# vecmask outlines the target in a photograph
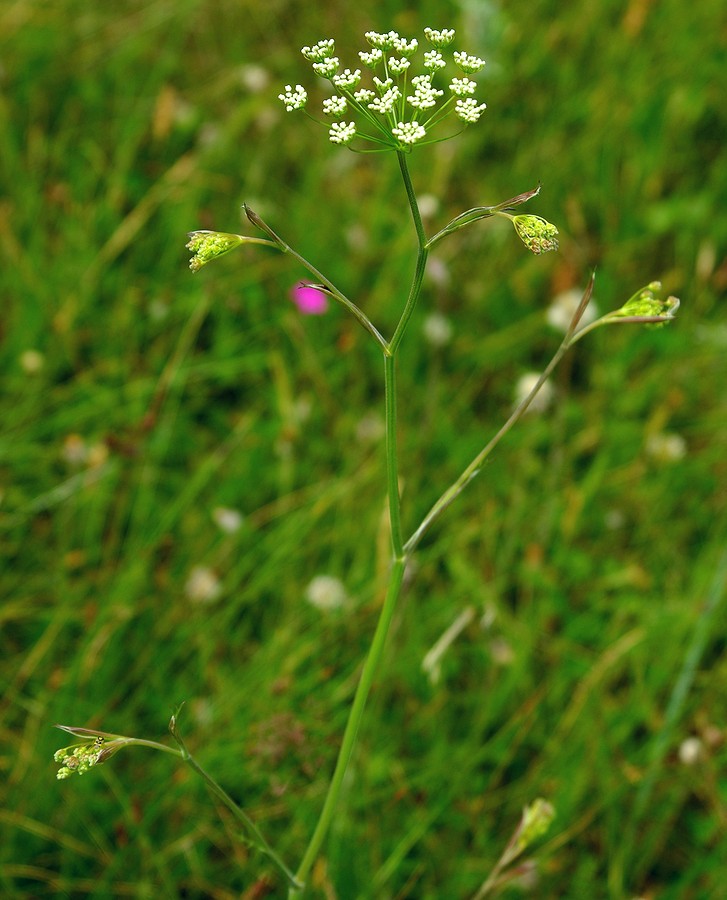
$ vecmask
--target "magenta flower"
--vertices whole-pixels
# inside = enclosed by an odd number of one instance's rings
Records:
[[[291,289],[291,298],[298,308],[301,313],[305,315],[320,315],[326,313],[328,306],[328,301],[326,295],[321,291],[303,282],[300,282]]]

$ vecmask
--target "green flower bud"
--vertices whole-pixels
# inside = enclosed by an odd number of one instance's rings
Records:
[[[611,317],[646,317],[650,318],[655,317],[663,318],[662,322],[655,324],[662,324],[673,317],[679,305],[678,299],[671,296],[663,300],[657,295],[661,290],[661,283],[655,281],[638,291],[618,310],[611,313]]]
[[[194,253],[190,261],[189,266],[192,272],[196,272],[210,261],[227,253],[249,239],[237,234],[234,234],[203,230],[189,233],[189,241],[185,246]]]
[[[545,252],[557,250],[559,245],[557,236],[558,232],[556,227],[539,216],[523,214],[510,217],[518,235],[527,248],[536,255]]]
[[[105,739],[97,736],[93,741],[76,744],[57,751],[54,755],[54,761],[61,764],[56,776],[58,780],[63,780],[75,774],[82,775],[102,760],[102,756],[107,757],[108,753],[104,754]]]
[[[555,816],[555,810],[553,806],[542,798],[538,798],[524,809],[520,825],[516,834],[513,849],[515,854],[520,854],[532,843],[547,832]]]

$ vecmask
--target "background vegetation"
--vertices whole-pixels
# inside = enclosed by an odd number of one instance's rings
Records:
[[[369,27],[420,36],[424,25],[457,27],[463,47],[486,58],[486,119],[460,140],[412,155],[418,191],[438,198],[431,230],[468,206],[497,202],[543,182],[542,196],[528,207],[559,225],[563,244],[557,257],[529,258],[505,223],[485,222],[444,243],[401,360],[402,469],[408,530],[493,432],[511,407],[516,379],[544,365],[559,341],[544,315],[555,294],[583,284],[595,264],[597,304],[606,312],[655,277],[684,302],[677,323],[664,330],[605,328],[578,346],[555,380],[555,405],[519,426],[422,547],[365,722],[343,807],[314,876],[314,897],[466,898],[473,894],[499,855],[526,802],[543,795],[557,807],[557,820],[539,850],[538,897],[723,897],[727,818],[724,579],[727,400],[725,396],[727,223],[724,4],[606,0],[573,9],[550,0],[311,4],[288,0],[113,2],[10,0],[0,8],[1,547],[0,716],[0,892],[5,897],[282,897],[263,859],[242,845],[230,817],[173,758],[136,749],[76,781],[56,782],[52,754],[64,742],[55,721],[163,740],[171,709],[186,700],[181,725],[192,751],[248,810],[291,866],[296,864],[316,820],[360,665],[376,618],[386,560],[378,353],[341,309],[302,319],[287,294],[302,272],[279,254],[247,248],[192,277],[186,267],[185,232],[199,226],[239,231],[243,199],[388,329],[410,278],[414,241],[394,159],[341,152],[304,118],[286,117],[276,98],[282,84],[307,77],[299,46],[331,35],[351,61]],[[341,579],[352,602],[343,610],[325,614],[306,601],[306,585],[319,574]],[[436,684],[421,668],[426,652],[467,606],[476,614],[444,657]],[[421,335],[433,309],[448,317],[454,330],[450,344],[433,348]],[[238,531],[219,528],[220,507],[243,514]]]

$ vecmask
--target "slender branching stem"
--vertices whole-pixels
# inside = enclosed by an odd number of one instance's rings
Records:
[[[399,559],[404,556],[398,475],[397,424],[396,363],[396,356],[384,356],[385,392],[386,466],[389,515],[391,540],[394,558]]]
[[[291,888],[303,887],[296,879],[294,875],[267,841],[257,826],[245,812],[199,764],[188,750],[177,728],[177,719],[176,715],[170,720],[169,731],[179,748],[182,758],[196,774],[200,776],[214,795],[231,811],[234,816],[244,827],[260,850],[266,854],[279,871],[285,878]]]
[[[327,278],[311,263],[296,251],[251,209],[245,204],[244,209],[249,222],[264,231],[281,251],[292,256],[326,288],[333,298],[342,304],[372,336],[386,355],[389,351],[387,342],[364,312]]]
[[[487,457],[502,439],[525,413],[535,397],[560,361],[570,345],[566,338],[561,344],[558,350],[529,393],[517,406],[511,415],[498,431],[465,469],[455,482],[449,486],[434,504],[404,546],[406,554],[412,553],[431,526],[459,495],[469,482],[475,478]]]
[[[365,705],[380,664],[386,640],[402,584],[406,560],[398,559],[393,562],[387,591],[374,635],[362,672],[349,715],[336,765],[320,817],[307,849],[296,874],[297,880],[304,882],[319,852],[327,833],[336,810],[343,782],[355,745]],[[295,889],[291,889],[289,896],[294,897],[296,893]]]
[[[415,308],[420,292],[428,256],[427,241],[422,220],[407,163],[405,153],[398,151],[397,156],[418,240],[418,252],[414,276],[405,306],[392,338],[387,348],[391,354],[395,355],[401,341],[410,318]]]
[[[405,154],[398,153],[400,167],[416,231],[419,249],[415,271],[408,297],[391,341],[383,347],[384,359],[386,470],[390,531],[393,556],[387,591],[369,651],[365,661],[346,725],[338,758],[319,819],[296,875],[299,882],[304,882],[322,846],[336,810],[343,782],[355,745],[366,702],[380,665],[387,637],[401,590],[407,559],[403,544],[398,475],[396,376],[397,353],[408,322],[418,300],[427,259],[426,238],[413,187],[407,166]],[[299,892],[292,887],[288,896],[293,897]]]

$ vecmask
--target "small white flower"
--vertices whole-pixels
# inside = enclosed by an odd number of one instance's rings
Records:
[[[45,362],[45,357],[37,350],[33,349],[29,349],[22,352],[19,359],[20,365],[25,374],[32,375],[38,374],[44,368]]]
[[[455,114],[462,120],[468,124],[473,124],[478,121],[482,113],[487,108],[485,102],[478,105],[476,99],[469,97],[465,99],[458,99],[455,103]]]
[[[320,575],[313,578],[306,588],[305,593],[305,599],[313,606],[322,611],[330,611],[344,607],[350,602],[343,583],[337,578],[327,575]]]
[[[462,71],[467,74],[473,74],[481,70],[486,65],[485,61],[475,56],[459,51],[455,51],[453,55],[455,62]]]
[[[323,114],[340,117],[347,111],[347,102],[345,98],[337,96],[323,100]]]
[[[577,287],[560,293],[553,299],[546,316],[548,324],[555,329],[564,333],[568,330],[573,317],[582,299],[582,293]],[[584,327],[594,321],[599,316],[597,305],[591,299],[580,321],[579,328]]]
[[[356,132],[355,122],[338,122],[333,124],[329,130],[329,138],[331,142],[338,144],[347,144],[352,140]]]
[[[353,94],[355,100],[362,104],[366,104],[373,99],[375,95],[374,91],[367,89],[360,89]]]
[[[492,660],[497,665],[504,667],[512,665],[516,658],[515,652],[511,644],[505,638],[499,637],[495,637],[489,643],[489,649]]]
[[[332,56],[334,49],[334,39],[319,40],[313,47],[303,47],[301,51],[305,58],[312,62],[320,62]]]
[[[418,196],[418,204],[420,213],[423,218],[430,218],[436,214],[440,208],[440,201],[436,195],[428,193],[424,193]]]
[[[415,91],[414,95],[408,96],[407,100],[411,105],[417,109],[427,109],[436,105],[437,98],[443,96],[443,91],[432,87],[431,79],[431,75],[421,75],[413,78],[412,81],[415,87]]]
[[[540,377],[540,373],[533,372],[522,375],[518,380],[515,387],[515,392],[514,405],[517,406],[528,396],[535,386]],[[550,405],[553,399],[553,387],[547,380],[542,386],[531,402],[528,408],[528,412],[533,413],[544,412]]]
[[[322,77],[326,78],[330,78],[337,73],[339,66],[339,59],[336,57],[331,57],[320,62],[314,63],[312,67],[315,72]]]
[[[211,568],[204,566],[194,566],[190,572],[185,585],[185,592],[189,600],[195,603],[212,603],[218,599],[221,592],[221,585],[217,576]]]
[[[384,94],[393,84],[393,80],[389,78],[382,80],[375,76],[374,75],[373,81],[378,90],[380,94]]]
[[[423,323],[422,329],[424,337],[429,344],[433,347],[438,348],[445,346],[450,343],[453,333],[452,321],[439,312],[431,312],[425,319]]]
[[[335,86],[342,89],[350,89],[357,86],[361,77],[361,70],[357,69],[353,72],[347,68],[340,73],[333,76],[332,81]]]
[[[702,742],[699,737],[692,736],[683,740],[678,749],[678,755],[681,763],[688,766],[693,766],[699,762],[704,756],[704,747]]]
[[[454,29],[446,29],[438,30],[426,27],[424,30],[425,38],[435,47],[440,49],[450,44],[454,38],[455,34]]]
[[[371,44],[374,48],[381,49],[387,46],[387,35],[383,33],[379,33],[374,31],[369,31],[364,35],[369,44]]]
[[[242,513],[236,509],[224,507],[216,507],[212,512],[212,517],[216,525],[224,532],[230,534],[237,532],[242,527],[243,518]]]
[[[437,69],[445,67],[446,65],[445,61],[440,51],[436,50],[426,51],[424,55],[424,66],[425,68],[433,71]]]
[[[283,102],[288,112],[303,108],[307,101],[307,93],[303,87],[299,84],[293,89],[290,84],[285,86],[285,92],[278,95],[279,99]]]
[[[474,94],[477,86],[475,82],[468,78],[458,78],[454,77],[450,83],[449,88],[452,93],[456,96],[461,97]]]
[[[383,52],[380,48],[375,48],[369,52],[359,51],[359,56],[363,64],[370,68],[374,68],[383,58]]]
[[[661,462],[675,462],[685,458],[687,451],[687,446],[683,437],[674,433],[663,432],[650,435],[646,442],[645,449],[648,455],[654,459]]]
[[[360,419],[356,427],[356,436],[359,442],[365,444],[369,444],[376,443],[384,437],[385,433],[385,422],[377,413],[369,412]]]
[[[80,467],[88,462],[89,446],[82,436],[76,433],[72,433],[67,435],[63,442],[62,454],[66,463],[74,467]]]
[[[403,56],[408,57],[412,56],[416,51],[418,47],[418,42],[415,38],[410,41],[400,37],[393,41],[393,49]]]
[[[250,93],[260,93],[267,87],[270,77],[268,71],[261,66],[254,64],[248,64],[242,66],[239,71],[239,77],[242,84]]]
[[[415,121],[407,123],[399,122],[398,125],[392,128],[393,135],[398,138],[400,142],[408,145],[412,145],[426,136],[426,129]]]
[[[380,98],[376,98],[368,104],[368,108],[380,113],[385,114],[392,112],[396,102],[401,96],[401,92],[397,86],[393,86],[386,91]]]
[[[388,61],[388,67],[389,71],[396,75],[400,74],[408,69],[410,65],[410,61],[405,58],[399,58],[391,57]]]

